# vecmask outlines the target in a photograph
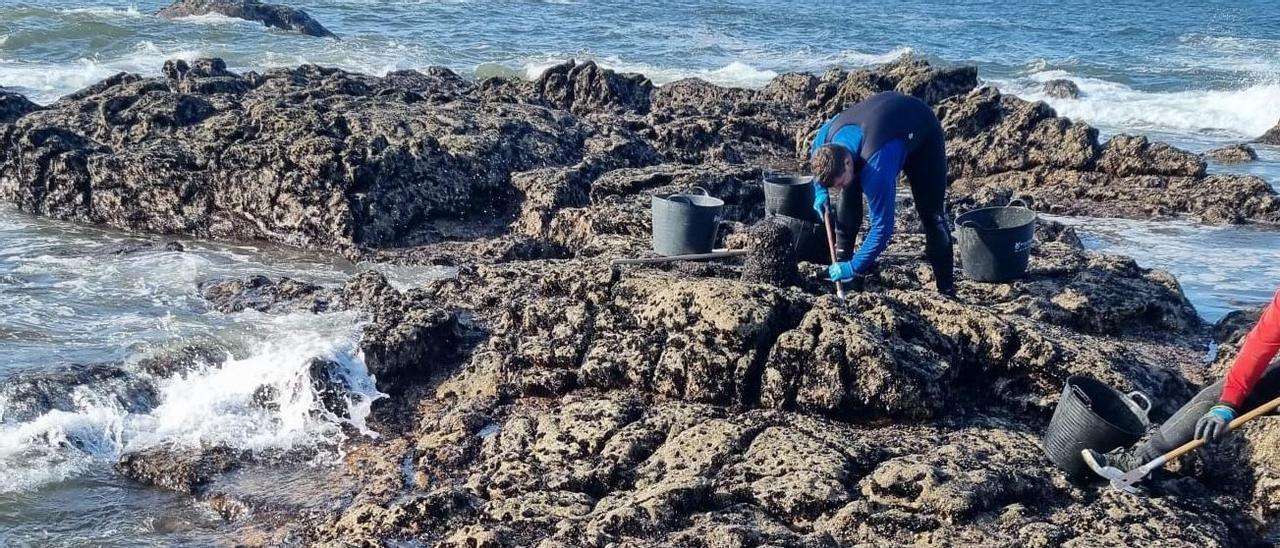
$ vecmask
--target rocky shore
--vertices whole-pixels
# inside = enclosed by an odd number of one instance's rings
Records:
[[[915,95],[935,106],[947,132],[954,212],[1021,199],[1037,210],[1056,214],[1272,225],[1280,223],[1280,196],[1256,176],[1207,175],[1203,157],[1140,137],[1116,136],[1103,143],[1090,126],[1058,116],[1051,108],[980,86],[973,67],[940,68],[908,57],[875,69],[782,75],[760,90],[723,88],[693,79],[656,87],[641,75],[612,73],[589,62],[555,66],[536,80],[466,80],[443,68],[368,76],[313,66],[236,75],[215,59],[167,63],[160,78],[121,74],[43,107],[0,89],[0,198],[34,214],[132,231],[240,241],[272,241],[376,261],[454,265],[459,274],[401,292],[373,271],[357,275],[339,289],[265,277],[208,281],[199,288],[212,307],[226,313],[355,310],[369,319],[360,347],[387,398],[374,404],[375,440],[353,439],[345,450],[350,487],[334,493],[331,511],[295,513],[236,498],[210,485],[226,470],[289,459],[288,455],[245,455],[223,447],[181,448],[125,456],[117,469],[138,481],[192,494],[248,528],[249,544],[382,545],[408,539],[445,547],[556,546],[1135,545],[1245,546],[1259,544],[1279,505],[1273,424],[1253,428],[1217,453],[1196,456],[1151,484],[1150,497],[1136,498],[1056,470],[1037,445],[1066,377],[1079,373],[1152,396],[1158,422],[1226,366],[1249,318],[1235,314],[1214,328],[1203,324],[1172,275],[1084,249],[1071,228],[1042,220],[1028,277],[1004,285],[960,281],[955,300],[936,295],[911,215],[864,289],[840,303],[809,263],[787,283],[762,283],[757,265],[678,263],[657,268],[611,267],[608,259],[648,252],[650,195],[700,186],[727,201],[723,242],[740,246],[763,215],[762,174],[797,170],[811,132],[845,104],[891,88]],[[130,374],[109,369],[64,374],[148,394]],[[344,388],[320,360],[310,370],[318,393],[341,396]],[[1214,367],[1203,366],[1206,344],[1215,336],[1220,347]],[[156,366],[161,375],[182,365],[176,358]]]

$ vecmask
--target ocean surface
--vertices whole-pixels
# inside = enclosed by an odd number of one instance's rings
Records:
[[[0,83],[43,104],[120,71],[156,74],[165,59],[218,56],[235,71],[314,63],[369,73],[443,65],[465,75],[535,77],[550,65],[572,58],[591,59],[616,70],[642,72],[659,84],[694,76],[727,85],[757,87],[783,72],[859,67],[911,53],[941,63],[978,65],[983,81],[1026,98],[1046,100],[1061,114],[1092,123],[1105,134],[1140,133],[1196,151],[1251,140],[1280,120],[1280,3],[1272,0],[1139,2],[1134,0],[1030,1],[739,2],[436,0],[281,0],[306,11],[342,38],[338,41],[301,36],[215,15],[171,21],[152,16],[166,1],[0,0]],[[217,313],[200,301],[196,284],[214,278],[264,273],[335,285],[366,266],[283,248],[184,241],[186,252],[167,251],[154,239],[36,219],[0,205],[0,470],[0,546],[207,545],[230,538],[232,529],[185,497],[135,487],[110,469],[122,451],[185,444],[224,444],[259,451],[304,450],[313,457],[309,470],[282,478],[292,492],[306,493],[308,478],[324,477],[344,436],[375,436],[362,422],[377,394],[356,348],[360,318],[345,314],[273,316]],[[1263,302],[1280,283],[1280,232],[1244,227],[1208,227],[1189,222],[1151,222],[1071,218],[1090,247],[1133,256],[1144,266],[1172,270],[1207,321],[1243,305]],[[75,364],[112,363],[133,375],[138,361],[187,342],[200,340],[229,350],[227,358],[172,379],[154,381],[159,405],[130,412],[113,387],[90,384],[73,389],[68,404],[34,417],[15,418],[14,379]],[[305,381],[307,362],[317,355],[337,361],[356,389],[347,400],[349,419],[318,412],[317,396]],[[1280,185],[1280,150],[1259,146],[1260,161],[1240,166],[1211,165],[1211,171],[1254,174]],[[1039,87],[1050,78],[1070,78],[1085,92],[1080,99],[1047,99]],[[401,286],[448,273],[409,269],[390,273]],[[261,385],[272,385],[281,405],[266,409],[252,402]]]

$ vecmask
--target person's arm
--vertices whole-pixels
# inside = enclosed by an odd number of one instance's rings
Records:
[[[1252,389],[1280,350],[1280,292],[1277,292],[1263,313],[1259,321],[1247,336],[1241,350],[1228,374],[1220,400],[1225,404],[1237,409],[1243,404]]]
[[[872,156],[864,168],[861,177],[863,191],[867,198],[870,217],[870,228],[861,245],[851,261],[853,273],[860,275],[867,273],[874,265],[877,258],[887,247],[894,231],[896,196],[896,182],[905,157],[905,144],[900,140],[893,140],[886,144]]]

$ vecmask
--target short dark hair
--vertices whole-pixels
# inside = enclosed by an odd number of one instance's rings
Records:
[[[845,147],[834,144],[827,144],[819,147],[810,160],[811,171],[818,182],[825,188],[830,188],[838,178],[844,174],[846,161],[851,154]]]

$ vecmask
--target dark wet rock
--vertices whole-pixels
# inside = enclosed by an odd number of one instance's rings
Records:
[[[1201,177],[1142,175],[1119,177],[1101,172],[1042,169],[1014,171],[985,177],[958,180],[953,184],[950,198],[956,207],[995,205],[1010,195],[1022,199],[1034,209],[1060,215],[1080,215],[1145,219],[1163,219],[1189,215],[1211,224],[1237,224],[1249,222],[1280,223],[1280,195],[1264,180],[1258,177],[1238,175],[1212,175]]]
[[[1158,175],[1199,177],[1204,175],[1206,167],[1204,160],[1198,156],[1163,143],[1153,143],[1144,136],[1118,135],[1107,141],[1098,160],[1098,167],[1100,171],[1123,177],[1134,175]]]
[[[472,238],[500,216],[515,201],[508,177],[518,171],[581,162],[588,127],[568,113],[533,106],[462,101],[437,104],[417,99],[426,90],[384,93],[411,79],[402,76],[376,78],[312,66],[272,70],[251,79],[224,73],[219,62],[195,62],[176,83],[166,78],[117,78],[24,117],[12,128],[15,144],[0,160],[0,178],[13,181],[0,187],[0,196],[33,213],[155,233],[180,233],[231,240],[268,240],[319,248],[381,247]],[[215,90],[185,91],[187,84],[205,80],[220,82]],[[426,78],[450,90],[457,85],[444,76]]]
[[[116,470],[124,476],[144,484],[187,494],[197,493],[202,487],[216,476],[239,466],[245,457],[242,451],[223,446],[205,448],[159,447],[123,454],[115,466]]]
[[[1045,94],[1051,97],[1062,99],[1078,99],[1081,95],[1081,91],[1076,83],[1070,80],[1064,79],[1053,79],[1045,82],[1042,88]]]
[[[1242,343],[1244,338],[1258,322],[1265,307],[1259,306],[1230,312],[1214,324],[1212,331],[1214,341],[1220,344],[1237,346]]]
[[[1204,157],[1210,160],[1221,163],[1240,163],[1253,161],[1259,158],[1253,147],[1248,144],[1237,144],[1229,146],[1223,147],[1210,150],[1204,153]]]
[[[180,242],[174,241],[169,241],[164,246],[164,250],[168,251],[177,252],[183,252],[186,250],[184,245]]]
[[[976,177],[1012,171],[1023,171],[1039,167],[1075,170],[1092,170],[1101,150],[1097,130],[1085,124],[1058,117],[1053,109],[1043,102],[1029,102],[1012,96],[1000,94],[994,87],[983,87],[963,96],[953,97],[936,106],[946,135],[951,177]]]
[[[213,14],[259,22],[266,26],[319,37],[337,37],[333,33],[312,18],[304,11],[280,5],[263,3],[256,0],[179,0],[173,4],[160,10],[156,15],[170,19]]]
[[[463,330],[456,312],[422,302],[419,295],[406,295],[393,288],[382,275],[375,272],[365,272],[351,278],[342,289],[345,306],[364,311],[371,316],[371,321],[364,329],[360,344],[368,370],[376,379],[378,389],[385,392],[394,392],[405,385],[442,372],[454,364],[462,350]]]
[[[22,95],[5,89],[0,86],[0,125],[5,124],[11,124],[23,116],[32,112],[39,110],[40,106],[32,102]]]
[[[600,68],[593,60],[579,63],[572,60],[546,69],[533,84],[536,94],[549,106],[581,114],[593,112],[625,112],[644,114],[649,110],[650,96],[654,89],[652,82],[641,74],[620,74],[612,70]]]
[[[0,412],[0,422],[27,422],[52,411],[74,413],[82,410],[90,399],[101,405],[114,406],[131,413],[146,413],[160,404],[159,388],[151,380],[133,373],[115,364],[65,364],[52,366],[36,371],[16,371],[0,376],[0,401],[5,402]]]
[[[1264,144],[1280,146],[1280,122],[1277,122],[1276,126],[1275,126],[1266,132],[1255,141]]]
[[[218,366],[230,357],[228,350],[218,344],[210,343],[193,343],[182,345],[175,349],[167,349],[157,352],[153,355],[142,358],[132,364],[131,369],[142,372],[157,378],[168,378],[181,375],[198,368]]]
[[[317,397],[321,408],[326,412],[336,417],[343,418],[350,418],[348,399],[353,391],[350,381],[345,374],[343,365],[328,359],[320,358],[312,358],[307,365],[307,370],[311,386]],[[269,394],[263,394],[261,399],[269,405],[275,398]],[[260,395],[255,390],[255,400]]]
[[[275,280],[260,275],[246,278],[215,281],[201,283],[199,289],[203,298],[210,303],[215,310],[224,313],[233,313],[248,310],[263,312],[302,311],[323,312],[333,308],[333,292],[317,285],[286,278]]]

